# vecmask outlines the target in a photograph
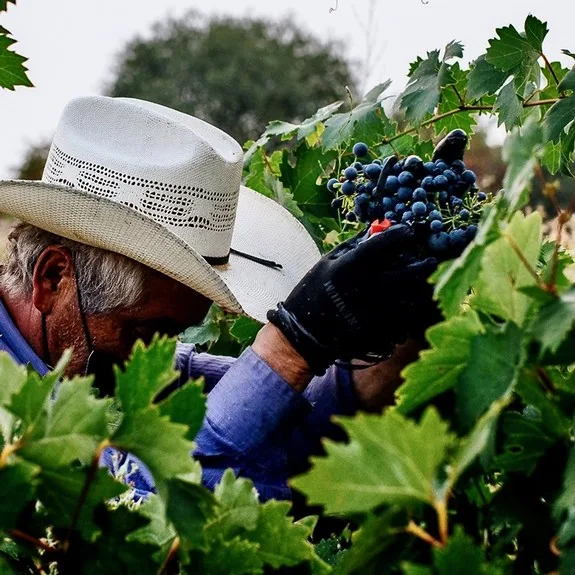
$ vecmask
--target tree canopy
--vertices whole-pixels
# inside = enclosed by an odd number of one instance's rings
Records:
[[[322,42],[299,29],[293,21],[285,20],[275,23],[259,20],[225,18],[207,19],[194,11],[181,19],[172,19],[155,25],[150,37],[139,37],[130,42],[119,56],[113,79],[106,90],[109,95],[140,98],[153,101],[202,118],[234,136],[241,143],[260,134],[271,117],[288,121],[300,121],[312,115],[319,107],[345,97],[347,85],[354,92],[354,78],[349,66],[340,54],[338,45],[332,42]]]

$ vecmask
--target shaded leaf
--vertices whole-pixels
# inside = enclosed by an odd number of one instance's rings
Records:
[[[449,433],[447,424],[440,419],[434,408],[427,408],[419,424],[404,417],[396,411],[389,411],[382,415],[360,414],[353,418],[337,418],[349,437],[349,443],[343,444],[326,441],[327,458],[314,458],[314,466],[310,472],[293,480],[293,485],[307,495],[311,503],[322,504],[328,513],[365,512],[384,503],[392,503],[433,502],[435,476],[446,455],[447,450],[452,444],[455,438]]]
[[[8,530],[16,527],[19,516],[25,506],[33,501],[35,496],[39,467],[20,460],[13,464],[0,468],[0,529]]]
[[[465,369],[469,356],[471,342],[474,336],[483,331],[483,326],[474,312],[469,312],[462,316],[455,317],[434,326],[427,331],[426,337],[431,345],[430,349],[422,351],[419,360],[405,368],[402,373],[404,382],[397,392],[398,404],[397,409],[402,413],[406,414],[425,404],[431,399],[455,387],[459,374]]]
[[[188,327],[182,335],[181,341],[185,343],[190,343],[198,345],[202,345],[213,342],[218,340],[221,334],[221,330],[219,322],[221,317],[221,313],[217,306],[212,305],[208,313],[202,322],[197,325]]]
[[[467,95],[472,100],[476,100],[486,95],[494,95],[503,85],[508,76],[507,72],[497,69],[486,60],[484,56],[480,56],[473,64],[468,77]]]
[[[544,121],[545,134],[547,138],[555,142],[559,140],[569,125],[575,118],[575,94],[554,104],[546,113]]]
[[[453,575],[457,574],[474,575],[486,575],[489,573],[493,573],[485,562],[484,553],[481,547],[477,546],[471,538],[464,533],[462,526],[458,526],[450,537],[445,547],[441,549],[434,549],[433,554],[434,564],[438,575]]]
[[[520,124],[521,117],[523,110],[522,104],[516,92],[515,83],[512,79],[502,88],[497,97],[493,111],[498,112],[498,126],[505,123],[505,126],[508,131]]]
[[[541,308],[533,326],[533,332],[536,339],[541,343],[543,352],[549,350],[554,353],[569,334],[575,322],[575,289],[570,289],[551,303]]]
[[[172,422],[187,425],[189,429],[185,437],[192,442],[202,425],[206,411],[206,397],[203,393],[203,379],[196,381],[188,381],[159,404],[159,411],[162,416],[167,416]]]

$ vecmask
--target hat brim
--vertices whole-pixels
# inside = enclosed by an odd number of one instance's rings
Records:
[[[247,315],[264,323],[267,310],[284,300],[292,289],[320,257],[319,250],[303,225],[286,210],[274,201],[245,187],[241,186],[232,243],[234,249],[256,257],[281,263],[282,269],[268,267],[232,253],[227,264],[213,267],[191,246],[164,226],[126,206],[72,187],[50,184],[40,181],[10,180],[0,182],[0,212],[66,238],[124,255],[174,279],[209,298],[226,310]]]

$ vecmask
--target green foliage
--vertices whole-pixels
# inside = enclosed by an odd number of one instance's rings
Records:
[[[27,59],[11,49],[16,41],[11,36],[10,32],[0,25],[0,88],[13,90],[18,86],[25,86],[29,87],[33,86],[27,75],[27,69],[24,65]],[[0,0],[0,14],[8,9],[8,3],[16,4],[16,0]]]

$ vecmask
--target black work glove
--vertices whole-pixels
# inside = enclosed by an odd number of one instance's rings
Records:
[[[438,264],[434,257],[415,262],[412,255],[418,248],[413,228],[403,225],[396,225],[367,239],[368,230],[341,244],[325,256],[308,272],[283,303],[267,314],[268,320],[278,327],[294,348],[306,361],[314,373],[321,374],[336,360],[381,358],[390,355],[396,343],[400,343],[414,333],[423,332],[422,321],[426,322],[427,311],[432,304],[432,287],[426,281]]]

